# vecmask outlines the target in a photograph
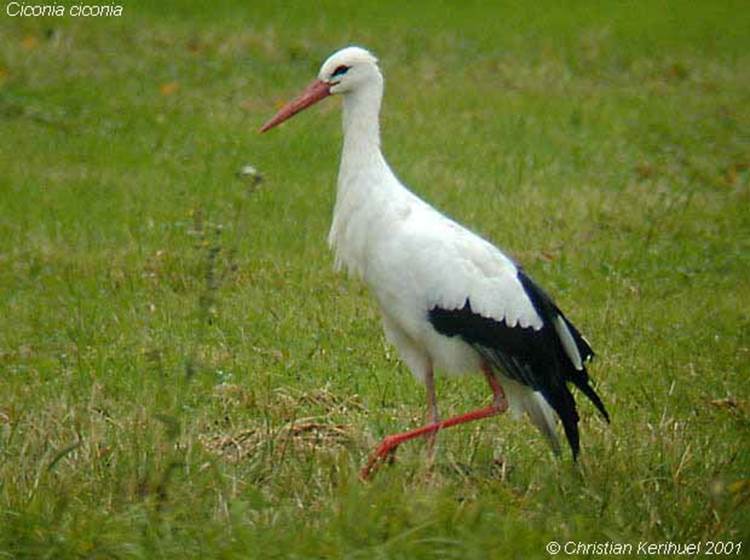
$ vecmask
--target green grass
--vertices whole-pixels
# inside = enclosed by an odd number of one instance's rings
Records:
[[[676,2],[537,3],[537,7],[329,2],[326,6],[177,2],[127,3],[125,16],[114,20],[0,18],[0,558],[320,558],[542,558],[547,541],[608,542],[733,540],[750,549],[750,368],[750,13],[743,2]],[[328,101],[264,137],[255,134],[259,125],[314,76],[325,55],[353,41],[378,53],[386,78],[383,143],[392,166],[413,189],[516,256],[589,336],[599,356],[590,371],[614,419],[607,427],[581,399],[583,452],[579,468],[554,456],[527,423],[502,418],[443,432],[434,469],[427,470],[420,441],[402,447],[398,462],[364,485],[355,477],[373,445],[386,434],[420,423],[424,393],[382,338],[376,307],[360,284],[332,272],[325,237],[332,207],[340,139],[339,100]],[[481,378],[441,379],[437,388],[443,413],[461,412],[487,401]],[[266,179],[257,191],[235,174],[246,163],[256,166]]]

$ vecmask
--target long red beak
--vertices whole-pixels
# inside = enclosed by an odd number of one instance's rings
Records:
[[[331,94],[329,84],[320,80],[315,80],[296,98],[281,108],[274,117],[267,122],[260,128],[259,132],[262,133],[278,125],[303,110]]]

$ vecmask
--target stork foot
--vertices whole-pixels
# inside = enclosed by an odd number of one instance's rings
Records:
[[[442,421],[424,426],[410,431],[389,436],[382,441],[360,473],[361,480],[367,480],[383,460],[394,453],[397,447],[403,442],[460,424],[485,418],[502,413],[507,409],[507,403],[504,399],[485,407]]]
[[[364,481],[369,479],[372,473],[384,462],[391,464],[395,461],[395,451],[403,440],[398,434],[385,437],[370,457],[367,463],[361,470],[359,475],[360,479]]]

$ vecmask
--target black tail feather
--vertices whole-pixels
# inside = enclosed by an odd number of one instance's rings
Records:
[[[555,304],[554,308],[557,314],[562,318],[572,335],[583,362],[586,362],[595,357],[595,353],[586,339],[581,334],[574,324],[570,321],[567,318]]]
[[[571,449],[574,460],[577,459],[580,449],[579,432],[578,427],[579,417],[574,398],[567,387],[564,384],[559,390],[557,395],[548,395],[543,393],[546,399],[557,413],[561,421],[568,442]]]
[[[586,382],[582,383],[577,379],[573,379],[573,383],[583,392],[596,407],[607,422],[610,423],[610,417],[600,397],[590,385]]]

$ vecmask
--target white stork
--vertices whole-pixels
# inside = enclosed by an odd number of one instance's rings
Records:
[[[361,474],[364,479],[403,442],[423,435],[433,440],[438,430],[499,414],[510,408],[516,415],[525,412],[559,454],[553,411],[559,416],[575,460],[579,451],[578,412],[567,383],[571,382],[591,400],[608,422],[608,412],[590,384],[585,364],[594,354],[589,344],[549,297],[519,266],[489,242],[445,216],[407,189],[390,169],[380,149],[379,116],[384,81],[375,57],[362,47],[350,46],[332,54],[323,64],[317,78],[298,97],[286,105],[259,130],[263,133],[329,95],[343,95],[343,145],[333,219],[328,240],[335,253],[336,265],[363,279],[379,303],[386,337],[396,348],[415,378],[425,383],[430,423],[420,428],[386,437],[376,449]],[[491,405],[441,421],[439,417],[434,382],[434,370],[450,373],[483,372],[494,395]]]

